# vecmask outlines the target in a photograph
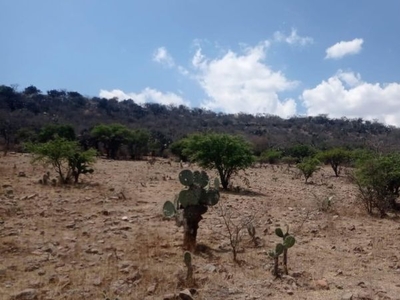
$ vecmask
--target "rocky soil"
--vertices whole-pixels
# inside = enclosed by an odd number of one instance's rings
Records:
[[[185,267],[182,247],[183,229],[176,226],[174,221],[164,219],[161,213],[163,202],[171,200],[182,187],[177,178],[181,168],[179,163],[159,160],[152,165],[146,162],[97,160],[94,174],[83,178],[83,182],[77,186],[57,186],[38,184],[39,179],[49,170],[52,178],[56,175],[48,168],[30,165],[30,155],[12,154],[0,158],[0,299],[111,299],[202,299],[207,300],[236,299],[400,299],[400,223],[396,215],[383,219],[367,216],[357,201],[355,188],[344,175],[338,178],[333,177],[333,171],[326,166],[312,180],[313,184],[305,184],[294,168],[281,167],[251,168],[234,178],[234,192],[222,192],[220,204],[207,212],[201,222],[198,235],[199,251],[193,257],[195,283],[192,287],[185,284]],[[280,240],[274,233],[275,227],[288,224],[297,241],[296,245],[289,250],[289,275],[276,278],[270,273],[274,262],[266,254]],[[227,231],[221,217],[221,210],[232,214],[232,221],[238,225],[243,218],[254,218],[258,245],[254,244],[244,228],[238,255],[238,263],[233,262]],[[333,202],[329,209],[321,209],[325,200],[332,195]]]

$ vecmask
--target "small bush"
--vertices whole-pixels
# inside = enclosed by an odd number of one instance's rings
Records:
[[[319,170],[320,161],[316,158],[305,158],[302,162],[297,164],[297,167],[302,173],[305,178],[305,183],[307,183],[309,178],[317,171]]]

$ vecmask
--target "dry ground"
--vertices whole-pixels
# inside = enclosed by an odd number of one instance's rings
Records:
[[[76,187],[44,186],[37,182],[47,169],[31,166],[29,155],[11,154],[0,159],[0,299],[121,299],[161,299],[184,288],[179,282],[184,269],[182,243],[183,234],[174,221],[162,219],[161,209],[165,200],[171,200],[181,187],[176,177],[181,169],[178,163],[167,164],[163,160],[151,165],[145,162],[97,160],[93,176],[83,178],[83,183]],[[233,263],[225,235],[226,229],[221,224],[217,208],[209,209],[200,225],[198,239],[203,251],[193,256],[197,286],[197,299],[400,299],[400,223],[396,218],[380,219],[367,216],[357,204],[355,187],[344,177],[335,178],[331,169],[325,168],[313,179],[314,184],[306,184],[294,175],[295,168],[288,171],[284,168],[252,168],[235,178],[234,184],[242,188],[241,192],[221,194],[221,206],[238,210],[242,216],[251,215],[256,217],[256,230],[264,245],[260,247],[252,246],[246,234],[243,239],[240,265]],[[272,260],[265,254],[280,240],[274,234],[275,226],[289,225],[297,240],[297,244],[289,250],[289,276],[275,280],[271,273]],[[332,195],[334,200],[332,212],[319,212],[318,201]],[[18,176],[18,172],[25,172],[25,177]]]

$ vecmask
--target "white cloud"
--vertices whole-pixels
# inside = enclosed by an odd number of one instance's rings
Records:
[[[280,31],[276,31],[274,34],[274,40],[280,42],[285,42],[291,45],[300,44],[298,45],[304,46],[308,44],[312,44],[314,42],[313,38],[309,37],[303,37],[298,35],[296,29],[292,28],[291,33],[290,35],[286,35]]]
[[[116,98],[120,100],[132,99],[134,101],[138,104],[143,104],[149,102],[154,102],[159,103],[165,105],[177,105],[175,106],[184,105],[189,106],[188,102],[187,102],[180,96],[174,93],[169,92],[163,93],[157,90],[153,89],[147,87],[139,93],[126,93],[122,90],[116,89],[109,91],[105,90],[101,90],[99,96],[107,99]]]
[[[326,55],[325,59],[339,59],[347,55],[351,55],[359,53],[361,51],[363,43],[363,39],[357,38],[351,41],[343,41],[339,42],[332,46],[326,49]]]
[[[240,54],[228,50],[222,57],[213,59],[206,58],[202,53],[201,48],[198,49],[193,57],[192,62],[195,72],[195,78],[203,89],[208,98],[203,102],[203,106],[209,109],[216,110],[220,110],[226,113],[237,113],[241,112],[254,114],[261,113],[275,114],[284,117],[290,116],[296,114],[296,102],[292,99],[280,100],[278,93],[294,88],[298,82],[290,81],[280,72],[274,71],[268,66],[264,62],[269,42],[264,42],[254,47],[248,47]]]
[[[174,60],[165,47],[160,47],[154,52],[153,57],[153,61],[163,64],[163,65],[168,67],[172,67],[175,65]]]
[[[371,120],[376,119],[387,124],[400,126],[400,83],[378,84],[380,83],[368,83],[361,80],[361,76],[352,72],[344,72],[340,71],[335,75],[331,77],[326,81],[323,81],[313,89],[304,90],[301,97],[303,103],[307,110],[307,115],[329,114],[330,117],[338,118],[344,116],[352,118],[355,117],[360,117]]]

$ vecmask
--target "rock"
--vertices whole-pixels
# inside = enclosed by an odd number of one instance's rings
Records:
[[[38,294],[36,289],[26,289],[24,290],[19,292],[15,294],[10,298],[13,300],[37,300],[38,298]]]
[[[353,294],[350,292],[346,292],[346,293],[342,295],[341,300],[352,300],[353,298]]]
[[[20,171],[18,174],[18,177],[26,177],[26,176],[25,172]]]
[[[149,295],[154,293],[157,287],[157,283],[155,283],[153,284],[147,288],[147,294]]]
[[[167,294],[163,296],[163,300],[174,300],[179,299],[178,296],[172,293],[171,294]]]
[[[183,300],[193,300],[192,294],[191,293],[189,289],[186,289],[179,292],[179,298]]]
[[[206,264],[202,269],[205,271],[210,272],[208,273],[212,273],[215,272],[217,268],[216,267],[215,265],[210,264]]]
[[[316,286],[318,289],[322,289],[329,290],[329,285],[326,279],[321,279],[316,281]]]
[[[27,197],[28,201],[30,199],[36,198],[35,197],[39,195],[36,193],[34,194],[32,194],[28,196]]]

